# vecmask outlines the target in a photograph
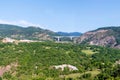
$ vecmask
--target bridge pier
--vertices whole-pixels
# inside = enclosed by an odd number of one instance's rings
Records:
[[[61,41],[60,40],[60,37],[57,37],[57,42]]]
[[[70,36],[70,40],[72,41],[73,40],[73,36]]]
[[[60,38],[62,37],[58,36],[55,36],[57,42],[60,42]]]
[[[61,38],[67,37],[68,38],[72,41],[75,40],[73,39],[80,36],[53,36],[53,38],[55,38],[57,42],[60,42],[61,40]]]

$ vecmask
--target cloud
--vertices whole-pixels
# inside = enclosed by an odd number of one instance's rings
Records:
[[[40,27],[40,25],[38,24],[34,24],[24,20],[22,20],[17,23],[20,25],[29,26],[33,26]]]
[[[0,19],[0,24],[15,24],[15,22],[14,22],[3,20]]]
[[[27,27],[28,26],[41,27],[43,27],[41,25],[32,23],[24,20],[16,21],[11,21],[1,20],[0,18],[0,24],[6,24],[17,25]]]

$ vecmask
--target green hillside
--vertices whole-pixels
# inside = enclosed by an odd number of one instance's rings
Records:
[[[14,25],[3,24],[0,24],[0,37],[5,38],[3,37],[8,37],[18,39],[25,39],[40,40],[51,40],[52,39],[51,36],[53,36],[57,35],[55,32],[48,30],[37,27],[31,26],[27,27],[23,27]]]
[[[118,80],[120,79],[120,75],[119,69],[115,63],[120,59],[120,50],[102,47],[97,46],[81,45],[60,43],[44,42],[37,42],[35,43],[19,43],[18,45],[9,43],[0,43],[0,71],[1,79],[6,80],[95,80],[108,80],[106,79]],[[78,68],[78,70],[74,71],[70,71],[69,68],[66,67],[63,71],[60,69],[56,69],[52,66],[58,65],[62,65],[63,64],[69,64],[74,66]],[[3,68],[7,71],[3,73],[2,75],[2,72]],[[91,54],[91,52],[92,52],[94,53]],[[90,53],[88,52],[91,51]]]

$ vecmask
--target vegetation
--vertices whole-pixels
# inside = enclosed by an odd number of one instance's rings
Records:
[[[16,45],[17,44],[7,43],[0,43],[0,66],[3,67],[7,66],[13,63],[16,63],[17,65],[16,67],[12,68],[8,71],[3,74],[0,79],[7,80],[95,80],[111,80],[109,79],[115,80],[119,80],[120,78],[120,69],[119,65],[114,62],[118,61],[120,58],[120,50],[116,49],[109,48],[103,47],[86,45],[82,45],[63,43],[43,42],[35,42],[33,43],[20,43]],[[75,71],[71,71],[67,68],[66,67],[63,71],[60,69],[55,69],[54,66],[57,65],[61,65],[64,64],[69,64],[77,67],[79,69]],[[89,55],[89,51],[95,53]],[[1,67],[0,70],[1,72]]]
[[[92,50],[82,50],[82,52],[88,55],[93,55],[91,54],[97,53],[92,51]]]
[[[44,29],[34,26],[24,27],[13,25],[4,24],[0,24],[0,37],[5,38],[3,37],[8,37],[16,39],[24,39],[39,40],[50,40],[51,38],[51,36],[57,36],[58,34],[52,31]]]

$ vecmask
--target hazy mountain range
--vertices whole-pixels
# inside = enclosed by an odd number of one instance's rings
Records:
[[[53,36],[80,36],[77,40],[76,38],[76,43],[85,44],[95,45],[106,46],[116,48],[120,48],[120,29],[119,25],[118,27],[113,26],[111,27],[105,27],[101,28],[91,31],[89,31],[83,34],[79,32],[69,32],[71,33],[63,32],[55,32],[50,30],[44,29],[37,27],[32,26],[26,27],[19,26],[13,25],[4,24],[0,24],[0,37],[3,38],[8,37],[16,39],[24,39],[39,40],[53,40]]]
[[[83,33],[77,32],[58,32],[56,33],[62,36],[79,36]]]
[[[53,36],[79,36],[82,34],[78,32],[66,33],[68,32],[55,32],[50,30],[39,28],[41,27],[31,26],[25,27],[14,25],[4,24],[0,24],[0,36],[1,38],[8,37],[18,39],[24,39],[39,40],[53,40]]]

